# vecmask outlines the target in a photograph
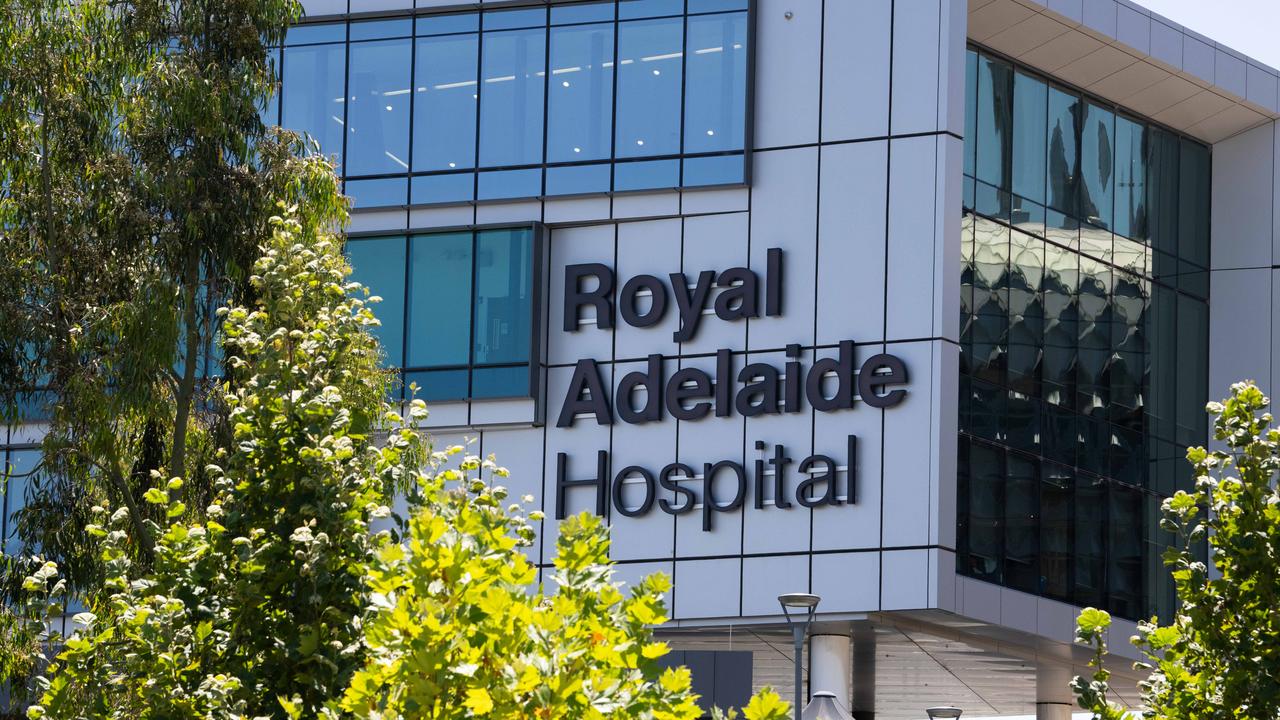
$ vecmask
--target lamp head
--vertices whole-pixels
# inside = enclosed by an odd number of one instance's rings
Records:
[[[820,601],[820,597],[816,595],[807,593],[786,593],[778,596],[778,600],[781,606],[785,609],[792,609],[809,610],[817,607]]]
[[[925,709],[930,720],[950,718],[959,718],[962,713],[962,709],[952,706],[936,706]]]

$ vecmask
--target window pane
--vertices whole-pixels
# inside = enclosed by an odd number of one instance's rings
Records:
[[[410,384],[416,384],[417,392],[412,397],[428,402],[461,400],[468,397],[468,380],[469,374],[466,369],[451,370],[423,371],[405,373],[406,398],[411,396],[407,389]]]
[[[552,25],[592,22],[612,22],[615,16],[615,6],[613,2],[591,2],[565,5],[551,5],[551,21]]]
[[[473,362],[477,365],[522,362],[529,362],[531,336],[533,267],[531,230],[525,229],[481,231],[477,236],[476,249]]]
[[[485,172],[479,173],[477,199],[486,200],[534,197],[541,195],[542,179],[542,170],[538,168]]]
[[[964,174],[970,176],[975,175],[976,130],[978,59],[977,53],[969,49],[966,53],[966,88],[965,123]]]
[[[1098,478],[1083,476],[1076,479],[1074,536],[1075,549],[1074,603],[1081,605],[1099,606],[1104,602],[1105,580],[1105,544],[1107,488],[1105,482]]]
[[[1188,139],[1181,142],[1180,165],[1180,193],[1179,238],[1178,253],[1182,259],[1193,262],[1203,267],[1208,267],[1209,251],[1210,160],[1208,149]]]
[[[1011,235],[1008,289],[1008,381],[1011,388],[1035,396],[1039,395],[1040,362],[1044,344],[1044,316],[1041,293],[1044,269],[1044,241],[1018,231],[1013,231]]]
[[[411,183],[411,203],[415,205],[467,201],[473,199],[476,179],[473,173],[452,173],[448,174],[413,177]]]
[[[394,206],[404,205],[407,199],[408,181],[407,177],[347,181],[345,185],[345,194],[351,199],[353,208],[364,208]]]
[[[33,473],[40,460],[40,451],[36,449],[9,451],[7,471],[9,475],[6,492],[0,500],[4,508],[4,536],[2,545],[4,554],[12,556],[23,552],[23,543],[17,538],[16,513],[25,506],[27,495],[34,483]]]
[[[746,13],[732,13],[694,17],[688,19],[685,103],[685,131],[684,150],[688,153],[740,150],[744,147],[746,75]]]
[[[621,19],[640,18],[680,14],[684,11],[683,0],[620,0],[618,13]]]
[[[1009,587],[1033,593],[1038,591],[1040,582],[1039,557],[1039,471],[1038,462],[1010,452],[1008,460],[1004,515],[1005,535],[1005,558],[1004,581]]]
[[[736,184],[744,182],[745,162],[743,155],[736,154],[732,155],[688,158],[684,162],[682,185],[688,187],[722,184]]]
[[[410,240],[411,283],[409,289],[409,334],[407,366],[413,368],[439,366],[467,365],[469,358],[472,281],[472,233],[418,235]]]
[[[1043,397],[1052,403],[1074,407],[1076,350],[1077,342],[1077,302],[1079,267],[1079,256],[1056,245],[1046,244],[1046,254],[1043,293],[1045,320],[1045,341],[1043,363]]]
[[[546,25],[547,19],[546,10],[539,8],[532,8],[528,9],[503,10],[484,12],[483,27],[486,32],[493,30],[501,30],[521,28],[532,28]]]
[[[333,23],[296,25],[290,27],[286,33],[286,45],[344,42],[346,38],[346,23]]]
[[[321,154],[337,157],[338,171],[342,172],[343,129],[345,122],[344,100],[346,51],[345,45],[320,45],[285,48],[282,99],[283,103],[282,126],[302,134],[308,134],[318,142]]]
[[[544,69],[545,55],[545,28],[486,33],[484,38],[481,99],[480,163],[486,167],[535,164],[542,162]]]
[[[630,162],[616,163],[614,171],[614,189],[618,191],[654,189],[667,189],[679,187],[680,161],[672,159],[642,162]]]
[[[1177,341],[1178,347],[1177,365],[1178,389],[1177,425],[1179,435],[1176,439],[1180,445],[1198,445],[1207,442],[1204,430],[1207,422],[1204,407],[1207,385],[1208,309],[1204,303],[1185,295],[1178,295]]]
[[[622,23],[619,28],[616,133],[616,157],[630,157],[677,154],[680,148],[680,112],[683,21],[680,17]]]
[[[1050,87],[1048,101],[1048,157],[1047,161],[1048,177],[1048,206],[1072,216],[1077,216],[1076,189],[1078,177],[1078,128],[1079,100],[1074,96]]]
[[[513,367],[477,368],[472,371],[471,384],[471,398],[494,398],[529,397],[531,393],[530,382],[530,370],[527,364]]]
[[[554,27],[551,31],[551,78],[548,103],[547,162],[568,162],[609,158],[611,151],[611,136],[613,85],[613,23]]]
[[[398,19],[380,20],[357,22],[351,24],[349,32],[349,39],[353,41],[405,37],[412,34],[412,20],[408,18],[400,18]]]
[[[1040,495],[1041,530],[1040,543],[1040,559],[1044,593],[1062,599],[1069,599],[1071,588],[1071,571],[1073,552],[1073,497],[1074,477],[1068,467],[1047,463],[1043,468]]]
[[[1013,193],[1041,204],[1045,203],[1045,184],[1047,88],[1043,82],[1019,72],[1014,77],[1012,155]]]
[[[1114,113],[1090,103],[1084,103],[1085,114],[1081,138],[1081,160],[1080,211],[1082,219],[1105,228],[1112,228],[1114,157]]]
[[[354,175],[408,172],[408,144],[411,50],[408,39],[353,43],[350,48],[350,70],[347,125],[348,129],[347,174]]]
[[[1177,230],[1179,207],[1179,165],[1180,143],[1178,137],[1161,129],[1152,127],[1148,129],[1147,196],[1148,233],[1152,246],[1161,252],[1171,255],[1177,254]]]
[[[999,582],[1001,577],[1001,561],[1003,557],[1003,534],[1000,527],[1004,514],[1004,452],[977,441],[971,444],[970,453],[969,484],[970,488],[968,503],[970,511],[969,566],[966,573],[973,577]]]
[[[477,95],[476,78],[477,68],[478,36],[474,34],[419,38],[416,51],[413,167],[415,171],[445,170],[474,167]]]
[[[479,28],[479,16],[475,13],[462,13],[456,14],[431,15],[417,18],[416,25],[416,34],[421,35],[436,35],[469,32],[477,32]]]
[[[1142,497],[1139,491],[1112,482],[1110,489],[1110,497],[1108,531],[1108,590],[1110,610],[1124,617],[1137,617],[1145,609],[1141,603],[1143,562],[1142,549],[1144,535]]]
[[[986,56],[980,56],[978,72],[977,127],[977,179],[1005,191],[1010,189],[1012,122],[1012,69],[1008,64]]]
[[[405,262],[406,242],[403,236],[381,238],[364,238],[348,240],[345,251],[352,268],[351,280],[360,283],[368,288],[370,295],[380,296],[383,300],[370,307],[382,324],[372,330],[382,345],[388,366],[399,367],[403,362],[405,279]]]
[[[546,177],[546,195],[561,195],[609,192],[611,168],[608,163],[589,165],[577,165],[547,168]]]
[[[1127,118],[1116,117],[1115,202],[1114,218],[1116,234],[1138,240],[1146,240],[1148,236],[1146,199],[1148,194],[1146,184],[1148,175],[1146,164],[1148,156],[1146,146],[1148,142],[1146,127]]]

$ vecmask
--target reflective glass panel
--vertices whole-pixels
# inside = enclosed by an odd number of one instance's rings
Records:
[[[1047,183],[1048,205],[1052,208],[1072,216],[1076,215],[1076,188],[1078,180],[1078,144],[1079,100],[1075,96],[1051,87],[1048,93],[1048,154],[1047,163],[1048,179]]]
[[[1014,75],[1012,146],[1012,190],[1015,194],[1041,204],[1045,203],[1045,186],[1047,87],[1042,81],[1020,72]]]
[[[680,17],[620,23],[618,54],[617,103],[615,129],[615,157],[635,157],[678,154],[680,147],[683,21]]]
[[[475,341],[473,363],[478,364],[529,362],[530,345],[533,271],[532,245],[529,241],[527,229],[481,231],[477,234],[475,284],[474,327]]]
[[[1114,230],[1117,234],[1137,240],[1145,240],[1148,236],[1148,217],[1146,201],[1148,194],[1146,184],[1148,175],[1147,168],[1148,153],[1146,147],[1148,140],[1145,126],[1124,117],[1116,117],[1116,129]]]
[[[610,158],[613,99],[613,22],[552,27],[550,52],[551,62],[550,82],[548,95],[547,162],[570,162]]]
[[[1079,201],[1079,210],[1081,219],[1103,228],[1112,228],[1113,217],[1114,141],[1114,116],[1112,112],[1086,101],[1080,141],[1080,163],[1081,179]]]
[[[545,28],[485,33],[484,37],[482,75],[480,94],[480,164],[484,167],[527,165],[542,162],[545,46],[546,40]]]
[[[343,130],[346,122],[344,98],[345,86],[346,45],[317,45],[285,48],[284,55],[281,126],[299,133],[309,135],[317,141],[322,155],[337,157],[338,171],[342,172]]]
[[[729,13],[692,17],[688,19],[685,101],[685,129],[684,152],[689,153],[741,150],[744,146],[747,49],[746,44],[746,13]]]
[[[381,297],[382,301],[372,305],[372,310],[382,325],[373,329],[373,333],[381,343],[387,363],[394,367],[402,367],[404,341],[406,240],[404,235],[380,238],[361,238],[348,240],[345,250],[348,260],[352,267],[351,281],[360,283],[369,290],[370,295]]]
[[[1011,66],[1003,62],[983,55],[979,61],[977,95],[977,179],[999,189],[1007,191],[1011,186],[1011,151],[1013,118],[1012,97],[1012,86],[1013,74]]]
[[[462,169],[474,167],[478,91],[476,78],[479,41],[475,33],[422,38],[417,41],[414,86],[414,122],[413,170],[420,171]]]
[[[12,556],[23,553],[23,544],[17,535],[17,521],[16,514],[25,506],[27,497],[34,483],[33,473],[40,461],[40,451],[36,449],[10,450],[8,456],[8,479],[6,491],[0,501],[4,508],[4,529],[5,535],[3,545],[4,554]]]
[[[472,284],[472,233],[417,235],[410,240],[410,269],[407,366],[411,368],[441,366],[467,365],[469,361]]]

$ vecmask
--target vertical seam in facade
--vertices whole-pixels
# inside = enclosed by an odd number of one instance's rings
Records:
[[[883,301],[882,308],[883,318],[881,344],[882,352],[888,337],[888,299],[890,243],[890,213],[892,190],[892,140],[886,141],[885,212],[884,245]],[[892,134],[894,88],[893,83],[894,44],[896,13],[896,0],[891,0],[890,7],[887,120],[889,133]],[[879,507],[879,545],[883,549],[884,541],[885,427],[885,409],[880,409],[880,478]],[[877,609],[883,608],[884,568],[884,553],[882,549],[879,554],[878,598]]]
[[[825,22],[826,0],[822,0],[820,7],[818,62],[817,144],[815,151],[815,170],[814,269],[813,284],[814,292],[810,363],[817,361],[818,327],[819,309],[821,305],[820,268],[822,201],[822,153],[824,102],[825,41]],[[808,570],[807,584],[809,593],[813,593],[814,508],[807,508],[809,516],[809,553],[807,558]],[[816,453],[816,412],[810,407],[810,443],[809,452],[811,456]],[[846,486],[851,487],[849,480],[853,475],[852,460],[846,456]],[[833,470],[830,482],[837,487],[828,488],[828,492],[834,497],[838,487],[838,471]],[[847,502],[852,500],[852,493],[847,493]]]

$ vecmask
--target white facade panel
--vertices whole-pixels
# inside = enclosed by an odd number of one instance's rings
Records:
[[[888,135],[890,46],[892,21],[892,2],[836,2],[824,4],[825,17],[823,47],[822,100],[822,140],[826,142],[884,136]]]
[[[756,22],[755,148],[766,148],[814,143],[818,139],[822,17],[820,3],[796,3],[789,0],[758,0]]]

